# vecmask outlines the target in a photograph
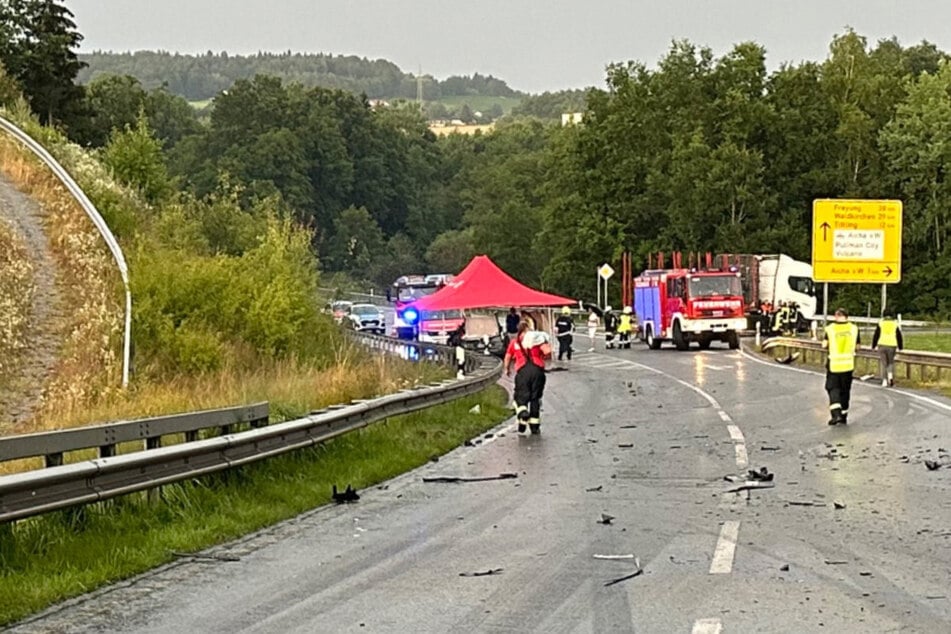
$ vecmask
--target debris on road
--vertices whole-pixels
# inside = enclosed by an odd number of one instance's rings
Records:
[[[594,554],[592,558],[603,560],[626,560],[635,559],[635,554],[610,555]]]
[[[790,568],[789,564],[785,564],[780,567],[780,571],[787,572],[791,569]]]
[[[355,502],[360,499],[359,494],[348,484],[346,489],[342,493],[337,491],[337,487],[334,483],[332,486],[332,499],[338,504]]]
[[[768,472],[767,467],[763,466],[758,471],[752,469],[748,471],[750,479],[754,481],[769,482],[774,479],[774,474]]]
[[[924,463],[927,469],[930,471],[938,470],[943,466],[940,462],[932,460],[925,460]]]
[[[478,404],[474,406],[469,410],[469,413],[474,414],[481,414],[481,406],[482,405]]]
[[[587,442],[592,443],[596,443],[599,441],[596,439],[590,438],[586,438]]]
[[[775,361],[781,364],[790,364],[798,358],[799,358],[800,354],[799,352],[795,352],[797,353],[792,353],[783,358],[775,358]]]
[[[633,573],[610,581],[605,583],[605,587],[620,583],[625,581],[636,577],[643,574],[643,569],[639,568]]]
[[[736,493],[744,491],[762,489],[767,489],[774,488],[775,485],[771,484],[767,484],[756,482],[746,482],[744,484],[727,490],[727,493]]]
[[[824,563],[828,565],[844,565],[849,563],[848,561],[842,560],[827,560],[829,559],[825,560],[824,559]]]
[[[637,425],[633,424],[630,424],[626,425],[622,425],[618,428],[623,429],[633,429],[637,428]]]
[[[635,444],[631,443],[618,443],[618,447],[621,448],[633,448]]]
[[[873,374],[866,374],[859,377],[859,380],[864,382],[875,377],[875,375]]]
[[[503,568],[496,568],[483,571],[469,572],[465,572],[459,573],[459,576],[464,577],[477,577],[497,575],[503,573]]]
[[[825,507],[827,503],[815,501],[791,500],[787,500],[786,504],[794,506],[820,507]]]
[[[519,477],[517,473],[511,473],[507,472],[492,476],[480,476],[474,477],[452,476],[441,476],[423,477],[421,481],[429,483],[445,483],[468,482],[476,482],[511,479]]]
[[[860,571],[858,575],[867,577],[872,576],[872,573],[869,571]]]
[[[601,492],[603,488],[603,485],[598,485],[598,486],[585,489],[586,492]]]
[[[601,524],[606,525],[610,525],[615,517],[611,515],[605,513],[601,513],[597,521]]]
[[[846,508],[846,504],[834,500],[833,505],[835,510],[841,510]]]
[[[743,479],[738,476],[734,475],[726,475],[723,479],[728,482],[734,483],[742,480]]]
[[[761,446],[760,449],[762,451],[779,451],[781,447],[775,446]]]

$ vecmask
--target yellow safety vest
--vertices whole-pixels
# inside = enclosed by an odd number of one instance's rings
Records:
[[[629,332],[632,331],[632,319],[631,315],[627,314],[622,314],[620,318],[620,323],[617,329],[619,333]]]
[[[882,320],[879,325],[880,332],[878,341],[878,345],[883,346],[897,347],[898,343],[897,338],[898,325],[896,321],[892,320]]]
[[[825,329],[825,333],[828,340],[828,351],[829,371],[835,373],[854,371],[854,358],[858,336],[858,327],[854,324],[846,322],[837,322],[828,325]]]

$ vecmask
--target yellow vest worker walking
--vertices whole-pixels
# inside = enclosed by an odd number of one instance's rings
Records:
[[[835,311],[835,321],[826,327],[823,345],[828,351],[827,369],[825,387],[829,397],[831,418],[828,422],[829,425],[846,424],[849,407],[851,388],[855,363],[855,354],[859,341],[859,332],[857,326],[849,321],[846,309],[840,308]]]
[[[878,348],[880,353],[880,367],[882,375],[882,387],[894,386],[894,365],[896,352],[903,349],[903,340],[901,330],[897,322],[887,313],[877,326],[873,336],[872,349]]]

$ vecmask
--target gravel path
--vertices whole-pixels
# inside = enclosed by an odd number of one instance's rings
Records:
[[[61,298],[56,285],[56,268],[44,230],[43,221],[44,211],[35,201],[18,190],[13,185],[4,175],[0,174],[0,222],[6,223],[26,245],[32,257],[35,274],[35,292],[32,309],[28,348],[20,363],[17,375],[9,384],[0,385],[0,433],[5,433],[12,427],[29,418],[42,395],[49,375],[55,364],[61,339],[56,327],[61,306]]]

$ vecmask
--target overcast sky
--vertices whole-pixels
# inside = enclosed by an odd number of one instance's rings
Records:
[[[926,39],[951,52],[951,0],[479,0],[464,3],[447,0],[66,0],[85,38],[82,51],[159,49],[182,52],[227,51],[232,54],[271,51],[320,52],[389,59],[408,72],[422,72],[442,79],[450,75],[492,74],[520,91],[537,92],[604,84],[604,67],[612,61],[640,60],[652,66],[668,50],[672,39],[684,38],[711,47],[718,56],[738,41],[753,40],[766,47],[771,70],[784,61],[824,60],[831,37],[849,25],[872,42],[896,35],[904,46]]]

